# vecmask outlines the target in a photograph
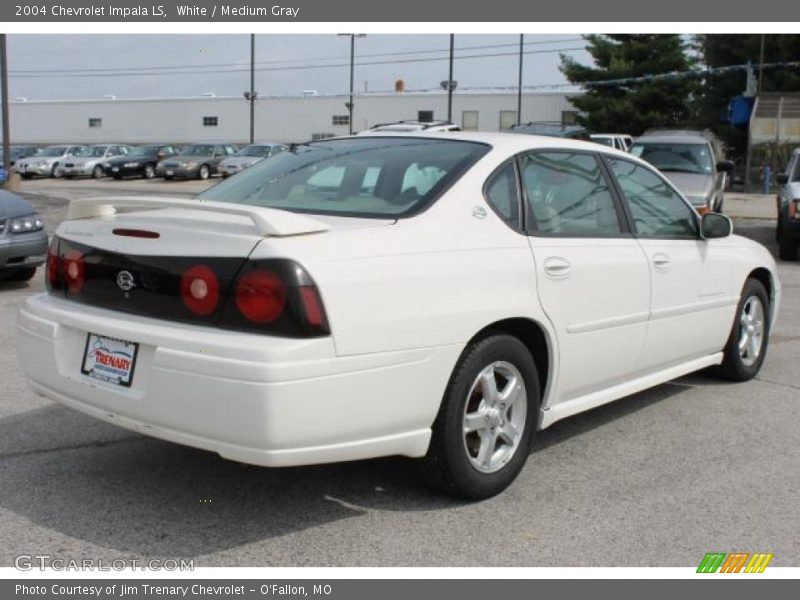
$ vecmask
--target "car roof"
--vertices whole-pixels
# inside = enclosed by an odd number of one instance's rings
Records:
[[[453,131],[444,132],[436,131],[421,131],[419,132],[375,132],[369,135],[369,139],[382,138],[409,138],[432,139],[451,141],[463,141],[487,144],[496,149],[514,153],[520,152],[531,149],[564,149],[581,150],[594,153],[603,153],[629,159],[634,158],[630,154],[605,146],[588,141],[566,138],[537,135],[524,133],[486,132],[475,132]],[[319,142],[335,141],[337,139],[366,139],[363,135],[357,135],[326,139]],[[648,163],[636,159],[636,162]]]
[[[634,144],[647,143],[697,144],[708,144],[712,142],[709,139],[702,135],[698,134],[668,134],[664,135],[660,134],[653,134],[639,137],[634,140]]]

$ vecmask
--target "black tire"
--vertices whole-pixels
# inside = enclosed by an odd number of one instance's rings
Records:
[[[59,164],[55,162],[51,169],[50,176],[52,178],[59,178],[60,174],[58,168]]]
[[[98,165],[93,168],[92,173],[92,178],[97,179],[103,178],[105,176],[105,172],[102,166]]]
[[[779,258],[784,261],[793,261],[797,260],[798,240],[789,236],[782,231],[782,223],[779,222],[777,232],[777,238],[779,253]]]
[[[741,382],[750,380],[757,375],[766,357],[769,339],[770,312],[771,308],[767,291],[761,282],[752,278],[747,279],[743,288],[729,337],[724,349],[723,363],[716,368],[716,374],[727,380]],[[763,329],[763,340],[756,360],[751,364],[746,364],[738,349],[743,326],[741,320],[744,309],[751,298],[758,298],[764,310]]]
[[[116,174],[118,175],[113,175],[113,179],[114,179],[118,181],[123,179],[122,175],[120,175]]]
[[[20,177],[25,180],[29,180],[33,178],[33,175],[28,173],[24,173],[26,174],[20,174]]]
[[[450,379],[438,414],[433,426],[433,434],[428,452],[422,463],[423,474],[430,485],[448,495],[471,500],[480,500],[496,495],[508,487],[518,475],[528,456],[537,426],[540,401],[539,381],[533,358],[527,348],[519,339],[505,333],[497,333],[483,337],[466,348],[459,360]],[[494,472],[481,472],[472,463],[465,439],[464,428],[464,418],[468,403],[474,401],[470,395],[477,378],[483,370],[499,361],[512,364],[521,375],[525,386],[526,408],[523,430],[516,449],[507,462]]]
[[[5,278],[6,281],[15,282],[25,282],[31,280],[34,276],[36,272],[36,267],[24,267],[16,270]]]
[[[209,178],[210,174],[210,170],[208,166],[209,165],[201,165],[198,170],[198,178],[202,180],[205,180]]]
[[[74,177],[73,175],[69,174],[65,174],[64,173],[63,178],[68,179],[73,179]]]
[[[146,164],[143,169],[143,178],[149,180],[155,178],[156,175],[155,166],[151,164]]]

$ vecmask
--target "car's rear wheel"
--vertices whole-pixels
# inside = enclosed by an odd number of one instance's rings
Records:
[[[148,164],[144,167],[143,171],[143,175],[145,179],[153,179],[156,174],[154,165]]]
[[[23,282],[31,280],[36,272],[36,267],[27,267],[23,268],[20,268],[10,272],[0,273],[0,281],[19,282]]]
[[[769,296],[763,284],[755,279],[749,277],[744,286],[734,322],[725,348],[723,361],[717,370],[718,374],[726,379],[737,381],[746,381],[752,379],[759,371],[765,358],[768,346],[770,314]]]
[[[198,175],[199,179],[204,180],[208,179],[208,178],[210,174],[210,170],[208,166],[206,165],[201,165],[198,171]]]
[[[518,475],[528,456],[535,431],[540,400],[538,377],[531,354],[521,341],[507,334],[495,334],[483,338],[469,346],[462,355],[449,381],[439,413],[433,426],[433,435],[428,453],[423,462],[423,473],[433,486],[450,495],[475,500],[491,497],[507,488]]]
[[[780,259],[786,261],[793,261],[797,259],[798,243],[797,239],[791,237],[782,231],[782,223],[779,221],[777,232],[777,239]]]
[[[50,177],[55,178],[57,178],[61,176],[61,174],[58,167],[59,167],[58,163],[56,163],[51,167]]]

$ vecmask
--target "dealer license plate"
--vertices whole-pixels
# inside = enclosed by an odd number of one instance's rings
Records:
[[[137,343],[97,335],[89,332],[84,354],[81,372],[90,377],[112,384],[126,387],[130,387],[132,382],[138,349]]]

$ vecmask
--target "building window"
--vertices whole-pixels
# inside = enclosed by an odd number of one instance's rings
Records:
[[[434,118],[434,111],[430,110],[422,110],[418,112],[418,121],[424,123],[428,123],[433,122]]]
[[[466,110],[462,112],[462,131],[478,131],[479,127],[479,112],[472,110]]]
[[[332,115],[332,125],[337,126],[347,126],[350,122],[349,115]]]
[[[88,126],[91,128],[101,128],[102,126],[102,118],[89,118],[88,121]]]
[[[204,116],[203,119],[203,126],[206,127],[214,127],[218,126],[218,117],[216,116]]]
[[[562,126],[566,126],[577,125],[577,121],[578,111],[561,111],[561,122]]]
[[[314,141],[318,141],[331,138],[336,137],[336,134],[332,133],[313,133],[311,137],[313,142]]]
[[[499,127],[500,131],[509,131],[512,126],[516,124],[517,120],[517,112],[510,110],[501,110],[499,116]]]

